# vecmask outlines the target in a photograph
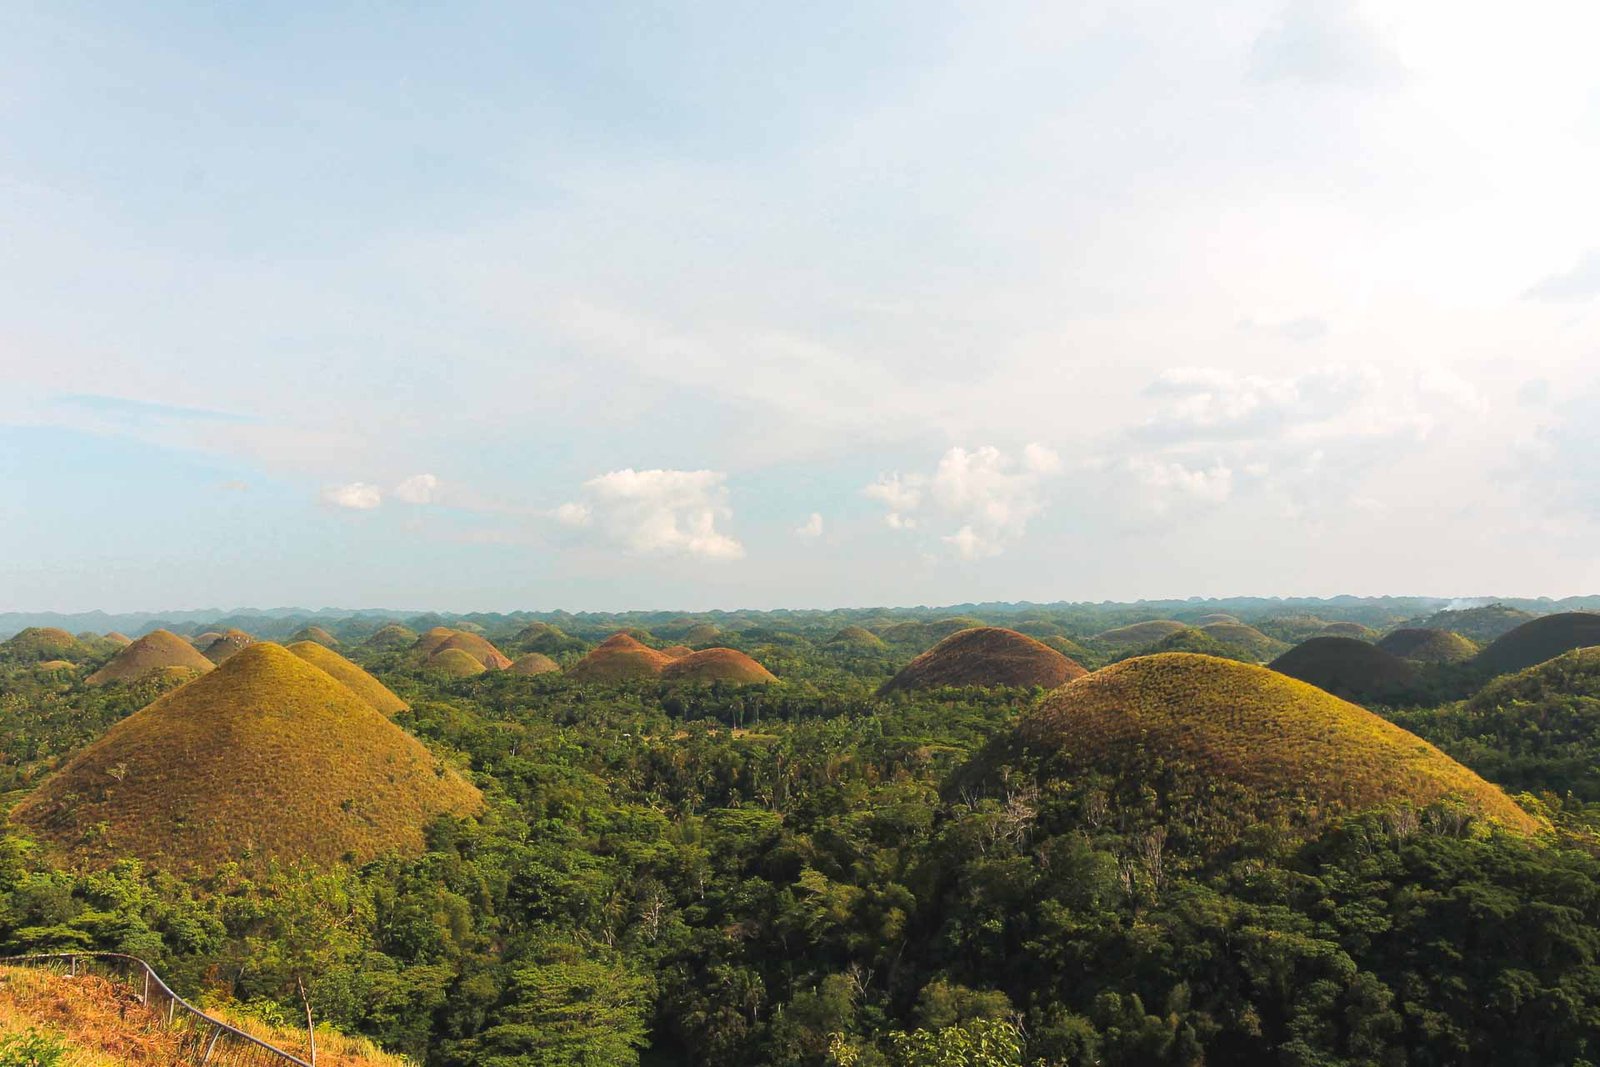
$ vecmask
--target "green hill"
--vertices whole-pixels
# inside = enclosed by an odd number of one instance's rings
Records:
[[[106,664],[85,680],[87,685],[98,686],[114,682],[133,682],[153,673],[174,669],[184,669],[200,674],[210,673],[216,666],[186,640],[166,630],[158,629],[141,637],[118,653]]]
[[[1575,649],[1600,645],[1600,613],[1570,612],[1533,618],[1493,641],[1472,662],[1487,673],[1501,674],[1522,670]]]
[[[1252,626],[1235,621],[1217,621],[1200,626],[1200,631],[1221,644],[1238,650],[1250,659],[1259,662],[1281,653],[1286,647],[1284,643],[1273,638]]]
[[[1487,644],[1527,622],[1539,617],[1530,612],[1502,604],[1492,604],[1479,607],[1455,610],[1444,610],[1423,618],[1407,621],[1404,625],[1409,628],[1442,629],[1458,633],[1480,644]]]
[[[385,650],[391,650],[405,648],[414,644],[419,636],[414,631],[400,624],[389,624],[382,627],[370,636],[365,643],[370,647]]]
[[[1093,643],[1115,651],[1126,651],[1149,647],[1165,638],[1188,628],[1183,623],[1166,619],[1143,621],[1101,632],[1090,638]]]
[[[51,627],[28,627],[0,644],[0,655],[13,660],[27,663],[57,660],[79,661],[89,656],[89,650],[72,634],[62,629]]]
[[[978,627],[960,631],[947,637],[915,659],[881,687],[880,693],[943,687],[985,687],[1004,686],[1052,688],[1085,673],[1084,668],[1059,652],[1032,638],[1008,629],[993,627]]]
[[[1415,662],[1432,664],[1465,662],[1478,654],[1478,646],[1466,637],[1448,630],[1416,628],[1403,628],[1392,632],[1377,642],[1377,647],[1401,658]]]
[[[1389,703],[1403,701],[1415,696],[1421,679],[1414,665],[1367,642],[1345,637],[1316,637],[1299,644],[1268,665],[1273,670],[1308,683],[1337,696],[1363,703]]]
[[[321,626],[309,626],[300,630],[291,638],[291,642],[311,641],[328,648],[338,648],[341,642],[330,632]]]
[[[869,651],[880,651],[887,647],[882,638],[863,627],[853,625],[842,628],[829,637],[825,643],[829,648]]]
[[[485,673],[487,669],[482,662],[464,650],[457,648],[439,649],[425,658],[422,663],[425,668],[455,678],[471,677]]]
[[[234,859],[256,867],[270,860],[324,864],[366,860],[389,851],[420,852],[426,821],[439,812],[471,813],[482,804],[477,790],[342,683],[276,644],[261,642],[240,651],[213,672],[171,692],[111,728],[106,735],[78,753],[16,808],[13,817],[53,844],[96,866],[131,856],[173,870],[207,870]]]
[[[1044,779],[1076,783],[1103,782],[1115,799],[1132,803],[1148,789],[1160,794],[1154,801],[1169,826],[1196,826],[1220,840],[1262,824],[1307,831],[1343,813],[1407,802],[1420,806],[1453,797],[1510,828],[1530,832],[1539,825],[1500,791],[1426,742],[1364,709],[1269,669],[1206,656],[1165,654],[1129,659],[1059,687],[1016,725],[1012,749]]]

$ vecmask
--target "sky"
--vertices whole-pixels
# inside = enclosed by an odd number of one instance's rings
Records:
[[[134,610],[287,605],[469,610],[863,606],[1245,595],[1568,595],[1600,591],[1600,64],[1600,5],[1310,0],[777,4],[148,4],[0,2],[0,610]]]

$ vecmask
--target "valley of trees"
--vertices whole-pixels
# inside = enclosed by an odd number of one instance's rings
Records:
[[[97,948],[143,956],[185,992],[292,1025],[303,979],[317,1018],[432,1067],[523,1067],[1105,1065],[1277,1064],[1286,1067],[1600,1064],[1600,670],[1586,657],[1538,680],[1491,682],[1456,664],[1432,674],[1425,700],[1374,709],[1508,790],[1549,828],[1531,836],[1504,831],[1456,804],[1391,805],[1333,820],[1309,836],[1274,822],[1178,826],[1159,771],[1137,790],[1095,780],[973,773],[1039,689],[946,688],[877,695],[879,685],[941,635],[873,626],[882,641],[829,639],[849,619],[725,628],[716,641],[747,652],[779,677],[775,685],[675,684],[655,678],[600,685],[501,670],[452,679],[392,648],[361,645],[375,621],[342,648],[410,704],[394,720],[469,775],[487,799],[480,817],[434,819],[423,854],[313,871],[232,864],[181,877],[131,861],[81,871],[10,822],[0,838],[0,954]],[[9,807],[76,750],[175,683],[83,684],[93,662],[71,671],[0,661],[0,781]],[[1099,667],[1127,653],[1093,646],[1094,633],[1131,620],[1103,615],[1086,627],[1063,615],[1055,631]],[[569,667],[602,632],[530,636],[523,643]],[[1307,635],[1251,619],[1282,648]],[[1217,639],[1194,631],[1174,644],[1216,654]],[[512,633],[489,634],[514,656]]]

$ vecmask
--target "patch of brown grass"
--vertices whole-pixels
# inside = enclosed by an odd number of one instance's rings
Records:
[[[671,658],[656,650],[649,648],[627,633],[621,632],[610,637],[567,671],[567,676],[574,681],[608,683],[659,676],[667,664],[674,662]]]
[[[881,688],[882,693],[949,686],[1008,686],[1053,688],[1086,673],[1084,668],[1060,652],[1030,637],[1008,629],[993,627],[979,627],[961,631],[947,637],[912,661]]]
[[[768,684],[777,681],[776,677],[761,664],[743,652],[725,648],[712,648],[680,656],[663,666],[661,673],[662,680],[696,683]]]
[[[1123,651],[1147,647],[1188,627],[1179,621],[1162,619],[1158,620],[1148,620],[1104,631],[1090,639],[1098,644],[1113,649]]]
[[[511,674],[530,676],[560,671],[560,667],[553,659],[540,653],[528,653],[516,659],[507,669]]]
[[[349,688],[378,711],[390,717],[407,708],[407,704],[379,680],[357,665],[326,646],[307,639],[287,646],[289,651],[322,670]]]
[[[182,668],[202,674],[211,672],[216,665],[186,640],[164,629],[157,629],[131,643],[86,680],[86,684],[97,686],[115,682],[133,682],[153,673],[170,668]]]

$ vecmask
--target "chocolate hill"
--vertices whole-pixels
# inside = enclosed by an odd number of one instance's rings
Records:
[[[419,853],[425,824],[438,813],[470,814],[482,806],[479,791],[342,683],[278,645],[264,642],[243,649],[212,673],[172,691],[116,725],[43,783],[12,814],[41,837],[95,866],[131,856],[172,871],[205,870],[232,860],[259,867],[269,861],[323,865],[364,861],[388,852]]]
[[[369,647],[387,650],[406,648],[415,643],[418,636],[413,630],[398,624],[389,624],[380,628],[367,639],[366,643]]]
[[[125,647],[133,643],[131,638],[124,634],[118,631],[110,631],[103,636],[105,640],[120,647]]]
[[[308,626],[297,633],[290,640],[294,642],[311,641],[329,648],[337,648],[341,642],[330,632],[321,626]]]
[[[1089,640],[1111,649],[1124,651],[1148,647],[1188,627],[1183,623],[1172,620],[1147,620],[1101,632]]]
[[[202,675],[214,670],[215,665],[186,640],[164,629],[158,629],[138,639],[118,653],[106,664],[86,679],[86,685],[98,686],[114,682],[133,682],[157,672],[182,668]]]
[[[1600,645],[1600,613],[1568,612],[1535,618],[1523,623],[1492,642],[1474,660],[1475,665],[1490,673],[1501,674],[1522,670],[1575,649]]]
[[[609,683],[659,676],[666,665],[675,661],[662,653],[644,645],[627,633],[617,633],[607,639],[567,671],[567,677],[575,681]]]
[[[215,664],[221,664],[256,641],[253,636],[241,630],[229,629],[203,648],[204,655]]]
[[[502,670],[510,666],[512,661],[487,639],[477,634],[466,632],[456,632],[437,645],[433,650],[432,656],[455,648],[470,655],[489,670]]]
[[[1254,627],[1234,620],[1212,622],[1199,627],[1200,631],[1217,642],[1237,649],[1244,655],[1259,662],[1283,651],[1286,644],[1267,635]]]
[[[534,652],[525,654],[519,657],[506,669],[510,674],[528,676],[557,672],[560,670],[559,665],[551,658],[541,653]]]
[[[951,686],[957,687],[980,686],[1054,687],[1086,673],[1082,667],[1059,652],[1030,637],[1011,630],[994,627],[976,627],[952,634],[915,659],[880,688],[880,693]]]
[[[1315,637],[1296,646],[1269,664],[1271,669],[1317,687],[1337,696],[1363,703],[1378,703],[1402,700],[1415,693],[1419,678],[1414,665],[1369,643],[1346,637]]]
[[[422,665],[426,668],[456,678],[470,677],[485,673],[487,669],[482,662],[458,647],[439,650],[425,658]]]
[[[759,663],[745,653],[725,648],[712,648],[686,654],[664,665],[660,673],[663,680],[696,683],[766,684],[778,681],[776,677]]]
[[[861,626],[845,626],[828,638],[826,644],[834,648],[866,650],[883,650],[886,646],[884,641],[877,635]]]
[[[1392,632],[1377,642],[1377,647],[1401,658],[1420,663],[1455,663],[1467,661],[1477,654],[1479,647],[1466,637],[1448,630],[1425,628],[1403,628]]]
[[[1311,829],[1341,814],[1406,802],[1420,806],[1453,797],[1512,830],[1533,831],[1539,825],[1504,793],[1423,740],[1376,715],[1313,686],[1262,667],[1207,656],[1173,653],[1128,659],[1060,687],[1018,722],[1011,744],[1043,778],[1059,781],[1100,780],[1119,798],[1153,787],[1162,790],[1162,803],[1183,816],[1167,819],[1173,826],[1218,821],[1236,829],[1262,822]]]
[[[287,646],[288,650],[307,662],[319,668],[349,688],[376,710],[390,717],[407,708],[407,704],[380,681],[356,664],[323,645],[313,641],[300,641]]]
[[[11,638],[0,644],[0,654],[20,662],[40,662],[56,660],[78,661],[86,657],[90,651],[68,631],[53,627],[30,627],[20,631]]]

